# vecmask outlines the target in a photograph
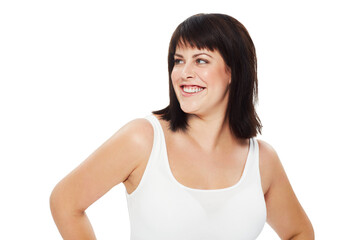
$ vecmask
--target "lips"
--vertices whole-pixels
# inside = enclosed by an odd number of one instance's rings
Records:
[[[197,85],[182,85],[180,86],[182,91],[181,92],[183,96],[193,96],[198,94],[202,92],[205,88],[206,87],[202,87]]]
[[[187,84],[184,84],[180,85],[181,88],[186,87],[192,87],[205,88],[205,87],[198,85]]]

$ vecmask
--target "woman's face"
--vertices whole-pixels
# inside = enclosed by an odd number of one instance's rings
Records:
[[[231,75],[230,70],[225,63],[222,57],[218,51],[210,51],[205,49],[201,49],[186,47],[177,47],[174,58],[174,67],[171,74],[172,83],[178,100],[182,110],[186,113],[199,115],[220,114],[225,114],[228,102],[229,90],[229,85],[231,81]]]

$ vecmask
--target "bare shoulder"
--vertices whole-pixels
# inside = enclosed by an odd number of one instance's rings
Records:
[[[110,170],[106,172],[108,177],[112,176],[114,180],[117,179],[116,183],[125,181],[130,175],[150,154],[152,148],[153,136],[153,129],[151,124],[147,119],[141,118],[132,120],[124,125],[117,131],[103,144],[84,162],[93,162],[93,165],[98,167],[103,166]]]
[[[139,118],[131,121],[124,125],[116,134],[124,136],[133,144],[136,145],[133,147],[148,147],[152,145],[153,137],[153,128],[150,122],[144,118]]]
[[[144,118],[139,118],[131,121],[126,124],[114,135],[121,143],[125,148],[126,146],[127,152],[131,155],[134,160],[135,168],[143,162],[143,160],[147,159],[149,156],[152,148],[153,140],[154,133],[153,128],[150,122]]]
[[[263,140],[257,139],[259,147],[259,164],[262,184],[263,186],[264,194],[266,194],[269,189],[270,186],[274,177],[279,171],[283,171],[283,168],[277,153],[275,149],[267,142]]]
[[[92,162],[99,167],[101,165],[108,166],[107,168],[112,170],[107,172],[107,176],[113,175],[113,177],[118,179],[119,183],[125,181],[128,177],[150,154],[152,148],[153,136],[153,129],[151,123],[144,118],[139,118],[130,121],[124,125],[117,131],[103,144],[84,162]]]
[[[263,158],[261,159],[264,159],[268,161],[272,161],[277,160],[275,159],[279,157],[278,156],[276,150],[267,142],[263,140],[257,139],[259,147],[259,151]]]

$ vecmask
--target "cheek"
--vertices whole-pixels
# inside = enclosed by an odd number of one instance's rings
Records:
[[[176,88],[179,77],[176,71],[172,71],[171,76],[170,74],[171,79],[171,83],[174,90],[176,94],[177,96],[178,94],[178,90],[177,86]]]
[[[202,72],[201,74],[202,78],[206,81],[208,85],[217,85],[217,87],[220,83],[220,86],[225,78],[225,76],[219,69],[215,68],[214,69],[210,69]]]
[[[205,79],[206,79],[208,87],[209,87],[209,91],[213,92],[215,94],[223,95],[225,91],[227,91],[228,85],[229,87],[229,82],[230,76],[224,72],[223,71],[215,70],[214,71],[210,71],[205,74],[207,74]]]
[[[176,82],[179,77],[178,70],[177,72],[174,68],[173,71],[172,70],[170,77],[171,75],[171,79],[173,83]]]

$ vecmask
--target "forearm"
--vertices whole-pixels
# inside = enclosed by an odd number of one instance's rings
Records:
[[[96,239],[95,234],[92,227],[90,222],[85,212],[73,214],[67,214],[61,213],[63,214],[57,214],[53,212],[53,214],[54,220],[61,235],[64,240],[92,240]]]

